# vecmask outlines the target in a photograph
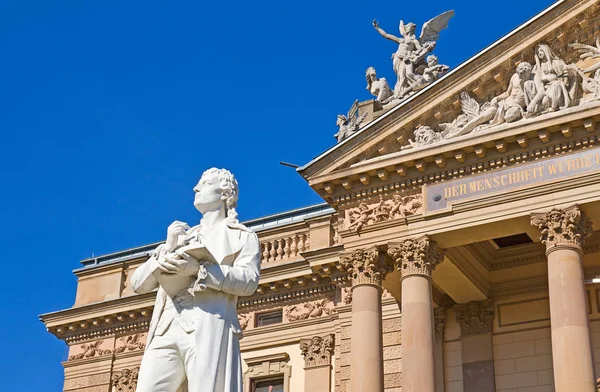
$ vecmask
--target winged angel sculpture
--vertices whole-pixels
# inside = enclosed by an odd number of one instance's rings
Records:
[[[339,128],[338,132],[333,136],[337,139],[338,143],[342,141],[355,133],[359,130],[361,124],[366,117],[367,113],[363,113],[362,115],[358,115],[358,100],[354,102],[347,115],[341,114],[337,116],[336,124]]]
[[[413,22],[405,24],[401,19],[399,26],[401,37],[397,37],[384,31],[379,26],[377,20],[372,21],[374,28],[385,38],[398,43],[398,49],[392,56],[394,70],[397,76],[397,82],[394,89],[394,98],[401,99],[407,95],[423,88],[441,76],[450,67],[438,64],[438,58],[432,55],[426,56],[434,50],[440,32],[448,27],[448,22],[455,15],[452,9],[430,20],[424,24],[419,39],[415,34],[416,26]]]

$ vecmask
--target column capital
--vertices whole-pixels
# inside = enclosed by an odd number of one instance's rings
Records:
[[[305,361],[305,368],[309,368],[313,367],[331,365],[331,358],[334,352],[335,334],[328,334],[322,337],[320,336],[314,336],[309,339],[302,339],[300,342],[301,353]]]
[[[372,285],[381,287],[381,283],[387,273],[393,271],[393,265],[387,258],[382,250],[382,246],[375,246],[365,249],[358,249],[353,251],[340,253],[340,263],[347,271],[351,273],[352,283],[352,287],[363,284]]]
[[[443,251],[436,246],[438,245],[427,236],[423,236],[418,238],[405,240],[401,242],[388,243],[387,254],[395,260],[397,269],[401,271],[402,279],[412,275],[420,275],[430,277],[435,267],[442,262],[444,255]]]
[[[493,301],[487,300],[488,301],[474,302],[463,304],[455,305],[454,310],[456,314],[456,318],[457,322],[460,326],[462,336],[474,335],[493,332],[493,323],[495,316],[495,309]]]
[[[592,234],[593,230],[591,222],[577,204],[572,206],[564,209],[553,209],[548,212],[531,214],[531,224],[539,229],[541,242],[546,245],[546,254],[558,249],[566,247],[575,248],[580,251],[582,250],[584,239]]]

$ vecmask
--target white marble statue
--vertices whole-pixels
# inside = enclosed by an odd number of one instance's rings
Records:
[[[508,88],[505,92],[493,98],[490,102],[492,106],[496,107],[496,112],[494,117],[491,122],[492,125],[498,125],[504,123],[509,123],[517,121],[521,119],[525,116],[525,111],[527,107],[527,99],[525,94],[526,88],[526,84],[532,82],[531,78],[532,68],[531,64],[527,62],[520,62],[517,67],[515,74],[511,77]]]
[[[387,103],[393,96],[393,92],[389,86],[386,78],[378,78],[376,72],[375,68],[369,67],[366,71],[366,77],[367,85],[366,89],[374,96],[377,101],[383,104]]]
[[[399,26],[401,37],[397,37],[384,31],[379,26],[377,20],[373,20],[373,25],[377,32],[385,38],[398,43],[398,49],[392,56],[394,70],[397,76],[397,82],[394,88],[394,98],[399,99],[426,86],[439,77],[449,67],[438,65],[436,56],[426,60],[426,56],[434,49],[440,32],[448,27],[448,22],[454,15],[454,11],[448,11],[425,23],[422,28],[421,34],[418,39],[415,34],[416,26],[413,22],[406,24],[401,20]]]
[[[339,128],[337,133],[334,136],[337,140],[338,143],[344,140],[352,135],[357,132],[360,128],[361,123],[363,122],[366,117],[367,113],[365,113],[359,116],[358,113],[358,101],[355,101],[349,111],[347,115],[338,115],[337,118],[336,124]]]
[[[236,312],[238,296],[247,296],[254,293],[258,285],[260,270],[260,246],[256,234],[238,222],[235,208],[238,200],[238,183],[228,170],[212,168],[206,171],[194,188],[195,194],[194,206],[204,215],[199,225],[190,228],[186,223],[176,221],[168,227],[166,243],[159,246],[148,260],[135,270],[131,278],[132,289],[137,293],[147,293],[158,288],[156,300],[138,380],[136,392],[242,392],[242,373],[239,340],[242,332]]]
[[[548,45],[544,44],[538,44],[535,50],[535,65],[532,72],[534,76],[533,82],[526,82],[525,87],[525,94],[527,105],[526,117],[529,117],[541,114],[565,109],[573,105],[577,94],[578,82],[577,78],[578,74],[575,65],[568,65],[554,53]]]

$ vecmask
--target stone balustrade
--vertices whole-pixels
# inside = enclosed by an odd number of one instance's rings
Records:
[[[299,256],[300,253],[309,250],[309,232],[303,233],[296,233],[289,235],[285,235],[279,238],[267,239],[260,239],[261,249],[261,263],[265,263],[293,259]]]

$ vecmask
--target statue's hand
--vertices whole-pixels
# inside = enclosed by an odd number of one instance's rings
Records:
[[[186,231],[190,228],[188,224],[184,222],[179,221],[175,221],[167,228],[167,234],[166,247],[168,251],[172,251],[177,245],[178,237],[180,235],[184,235]]]
[[[201,263],[194,258],[184,253],[180,254],[174,253],[170,253],[160,258],[157,261],[159,269],[164,273],[173,274],[178,274],[188,276],[194,276],[197,274]]]
[[[374,28],[378,29],[379,27],[378,22],[375,18],[372,22],[372,24],[374,27]]]

